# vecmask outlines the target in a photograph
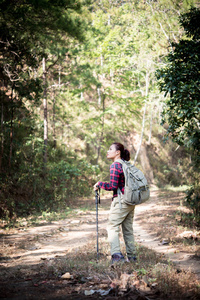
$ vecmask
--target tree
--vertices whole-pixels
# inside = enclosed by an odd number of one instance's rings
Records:
[[[197,154],[197,159],[200,154],[200,99],[200,89],[199,91],[200,78],[199,74],[200,70],[200,22],[200,10],[192,8],[190,12],[182,15],[180,20],[182,25],[186,30],[186,34],[187,38],[181,39],[179,43],[173,44],[174,50],[166,58],[166,63],[165,67],[157,71],[157,77],[159,81],[160,91],[165,92],[165,96],[169,95],[169,98],[166,100],[165,107],[163,114],[163,123],[168,123],[169,125],[167,132],[180,145],[185,145]]]
[[[0,77],[1,81],[0,92],[0,114],[1,118],[0,137],[1,142],[0,157],[0,181],[1,186],[0,205],[0,215],[15,210],[16,207],[28,207],[28,202],[33,206],[40,207],[40,199],[36,196],[37,192],[41,197],[52,194],[48,192],[47,180],[41,167],[42,163],[42,135],[43,125],[41,121],[42,117],[40,110],[42,96],[45,100],[49,92],[45,90],[48,86],[48,74],[45,74],[49,69],[60,57],[64,57],[67,53],[69,44],[68,39],[75,39],[83,42],[85,38],[87,30],[89,13],[86,17],[87,4],[88,0],[80,0],[75,1],[71,0],[39,0],[8,1],[2,0],[0,3]],[[46,151],[47,137],[47,117],[48,113],[46,103],[45,104],[45,115],[46,125],[44,150]],[[23,190],[23,199],[22,201],[18,201],[14,190],[18,191]],[[46,69],[42,72],[42,61],[46,63]],[[43,181],[43,188],[41,193],[40,187]],[[47,165],[46,172],[50,173]],[[44,75],[43,82],[41,76]],[[46,152],[44,158],[46,162]],[[55,187],[52,183],[50,187]],[[27,201],[25,206],[23,201]],[[37,199],[34,204],[34,198]],[[37,175],[40,180],[36,179]]]
[[[195,205],[195,212],[200,213],[200,197],[199,178],[200,156],[200,88],[199,90],[200,82],[200,9],[192,8],[189,12],[181,15],[180,20],[181,25],[183,26],[186,34],[186,37],[182,39],[177,43],[173,43],[173,52],[169,53],[166,58],[166,66],[156,72],[161,92],[165,92],[165,96],[169,95],[165,103],[165,107],[163,113],[163,124],[168,123],[167,134],[171,136],[179,145],[183,145],[191,151],[191,155],[193,159],[193,171],[197,171],[193,175],[193,193],[190,193],[190,199],[193,194],[196,200],[196,203],[191,205]]]
[[[0,4],[0,77],[3,83],[1,87],[1,124],[5,123],[1,127],[1,142],[0,167],[11,165],[12,157],[17,145],[19,146],[19,141],[15,142],[14,137],[16,138],[17,123],[24,126],[27,130],[27,122],[24,124],[30,117],[25,102],[31,101],[32,105],[39,104],[39,101],[42,96],[42,76],[35,76],[42,60],[48,57],[48,53],[53,49],[60,48],[56,56],[61,56],[61,52],[67,52],[67,40],[66,36],[70,36],[79,40],[83,41],[85,37],[85,30],[87,23],[84,11],[84,6],[87,1],[55,0],[40,0],[8,1],[2,0]],[[9,147],[9,155],[6,155],[5,147]],[[31,128],[29,123],[29,129],[25,136],[29,135]],[[22,112],[27,115],[22,118]]]

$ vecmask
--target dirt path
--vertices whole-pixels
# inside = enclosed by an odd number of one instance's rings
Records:
[[[75,251],[92,240],[96,239],[96,211],[88,211],[84,212],[80,210],[76,210],[76,216],[71,219],[62,220],[48,224],[41,224],[40,226],[24,229],[12,230],[7,233],[4,229],[0,230],[0,262],[1,274],[7,276],[12,268],[26,268],[31,265],[39,264],[43,260],[50,259],[59,256],[65,255],[72,250]],[[163,254],[177,265],[178,268],[190,270],[196,274],[200,281],[200,261],[193,259],[190,253],[179,251],[168,244],[163,245],[157,237],[142,227],[142,223],[146,216],[146,211],[155,210],[157,205],[157,193],[153,192],[151,200],[144,204],[137,206],[135,216],[134,225],[135,241],[158,252]],[[99,231],[101,238],[107,236],[106,228],[108,218],[109,210],[104,208],[108,206],[109,199],[102,199],[100,208],[99,209]]]
[[[134,228],[135,236],[136,241],[149,248],[159,253],[164,254],[166,258],[173,262],[177,267],[177,269],[182,269],[188,272],[188,270],[197,275],[198,280],[200,280],[200,260],[195,258],[195,255],[187,252],[183,249],[180,251],[178,247],[175,247],[169,244],[164,242],[157,237],[154,233],[149,230],[144,229],[141,224],[141,218],[145,217],[145,212],[151,209],[155,209],[155,203],[151,203],[141,205],[137,207],[137,210],[135,216]]]

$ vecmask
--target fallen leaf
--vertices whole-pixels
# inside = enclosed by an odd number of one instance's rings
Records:
[[[146,275],[145,274],[142,278],[142,279],[146,286],[149,284],[148,279]]]
[[[85,290],[84,293],[87,297],[88,296],[94,294],[96,292],[93,290]]]
[[[137,280],[133,282],[133,286],[139,286],[140,285],[140,281],[138,280]]]
[[[64,274],[61,276],[61,279],[71,279],[74,277],[68,272]]]
[[[151,285],[154,289],[158,284],[157,283],[154,283]]]
[[[120,289],[126,289],[128,285],[130,277],[130,275],[126,274],[122,274],[120,278]]]

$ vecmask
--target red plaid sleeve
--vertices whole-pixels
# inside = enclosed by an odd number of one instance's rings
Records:
[[[117,192],[118,186],[122,192],[123,194],[124,192],[124,176],[122,166],[119,162],[114,162],[110,167],[110,182],[103,182],[99,181],[98,184],[100,188],[110,191],[113,191],[113,197],[115,197],[117,196]]]

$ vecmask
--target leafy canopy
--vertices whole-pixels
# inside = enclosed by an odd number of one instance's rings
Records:
[[[83,41],[85,38],[85,29],[88,22],[84,12],[84,3],[87,1],[59,0],[36,0],[10,1],[2,0],[0,4],[0,75],[7,81],[17,81],[20,72],[28,67],[37,67],[38,63],[45,54],[54,45],[61,44],[66,47],[66,35]]]
[[[159,81],[160,90],[165,92],[165,96],[169,94],[169,98],[167,99],[163,115],[163,123],[169,123],[168,134],[180,145],[184,145],[195,152],[197,160],[200,154],[200,88],[199,90],[200,82],[200,21],[200,10],[196,8],[192,8],[188,13],[182,15],[180,19],[181,24],[186,32],[186,38],[181,40],[177,43],[173,44],[175,50],[166,56],[166,63],[165,67],[157,71],[157,77]]]

